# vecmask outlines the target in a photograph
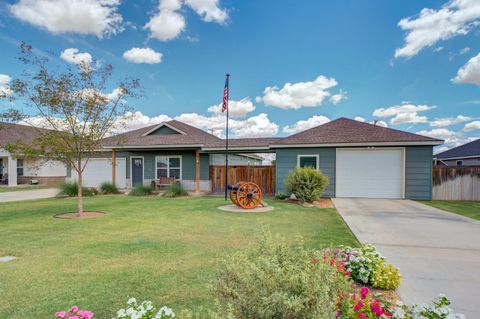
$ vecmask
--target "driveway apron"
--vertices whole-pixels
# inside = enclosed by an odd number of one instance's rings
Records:
[[[428,303],[441,292],[447,295],[452,301],[452,305],[457,312],[461,312],[471,319],[480,318],[480,311],[477,303],[480,299],[480,222],[472,219],[444,211],[410,200],[337,198],[333,200],[337,209],[360,242],[374,244],[381,252],[385,256],[400,269],[403,279],[398,292],[403,301],[409,304],[416,303]]]

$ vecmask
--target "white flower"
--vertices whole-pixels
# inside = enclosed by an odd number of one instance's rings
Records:
[[[132,305],[132,304],[136,304],[136,302],[137,302],[135,298],[131,297],[133,298],[128,299],[127,304]]]

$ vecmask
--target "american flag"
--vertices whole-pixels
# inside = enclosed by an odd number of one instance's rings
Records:
[[[226,79],[225,85],[224,88],[223,101],[222,108],[222,112],[224,112],[226,111],[228,107],[228,103],[229,87],[229,74],[227,74]]]

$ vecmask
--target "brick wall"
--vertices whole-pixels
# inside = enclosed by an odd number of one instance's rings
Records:
[[[58,185],[64,182],[65,181],[65,177],[61,176],[48,177],[32,176],[18,176],[17,179],[17,183],[20,184],[31,184],[31,180],[38,180],[40,186],[41,185]]]

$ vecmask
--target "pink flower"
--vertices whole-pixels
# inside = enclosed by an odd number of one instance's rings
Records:
[[[70,312],[74,313],[78,311],[78,307],[77,306],[73,306],[69,309],[69,313]]]
[[[379,317],[384,314],[384,309],[381,305],[377,303],[374,303],[370,305],[370,307],[372,311],[375,315]]]
[[[64,311],[59,311],[61,312],[56,312],[55,315],[56,318],[64,318],[66,314],[66,312]]]
[[[89,311],[81,310],[83,311],[78,311],[77,315],[82,319],[92,319],[93,317],[93,313]]]
[[[357,314],[358,318],[363,319],[367,319],[366,315],[362,314],[364,313],[361,313]]]
[[[360,291],[361,297],[363,299],[365,299],[368,293],[370,292],[368,288],[366,287],[362,287]]]
[[[355,305],[354,310],[357,311],[362,308],[364,307],[364,305],[362,301],[357,301],[359,302]]]

